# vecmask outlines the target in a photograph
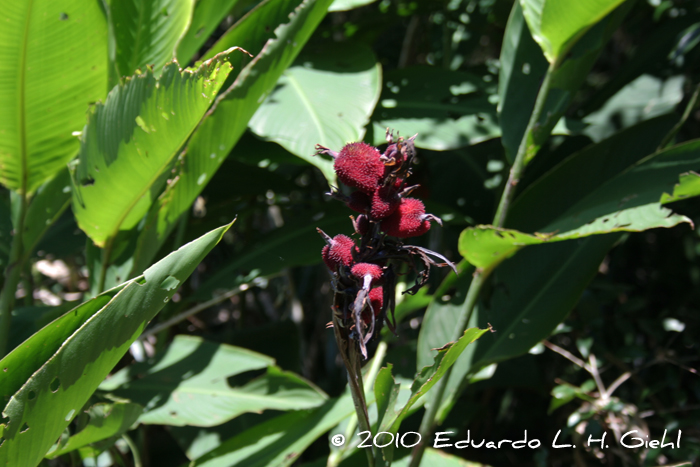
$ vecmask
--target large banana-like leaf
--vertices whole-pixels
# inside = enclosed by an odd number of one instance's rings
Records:
[[[116,70],[120,76],[129,76],[147,65],[151,65],[158,74],[165,64],[175,58],[175,50],[179,41],[186,31],[190,23],[193,10],[194,0],[119,0],[110,4],[110,17],[116,41]]]
[[[0,365],[5,371],[5,375],[0,381],[0,393],[8,402],[2,413],[9,420],[0,425],[0,436],[5,440],[0,446],[0,464],[27,467],[36,466],[107,375],[120,360],[151,319],[155,316],[206,255],[220,241],[230,224],[208,233],[167,256],[138,277],[83,304],[49,324],[0,361]]]
[[[203,121],[188,143],[183,165],[179,169],[177,181],[168,187],[150,213],[139,242],[135,264],[147,264],[170,232],[180,217],[193,203],[246,129],[249,121],[265,97],[275,86],[280,76],[293,61],[325,15],[331,0],[268,0],[262,3],[245,18],[240,21],[237,28],[232,30],[220,39],[238,43],[246,50],[254,51],[253,47],[260,47],[255,42],[269,34],[257,24],[279,24],[274,31],[275,38],[267,41],[262,49],[256,56],[238,75],[232,87],[217,100],[216,107]]]
[[[534,38],[542,48],[546,57],[551,63],[568,51],[572,44],[594,25],[625,0],[589,0],[581,2],[566,0],[520,0],[527,21]]]
[[[157,353],[152,361],[138,363],[124,368],[102,383],[100,388],[120,400],[128,399],[145,407],[145,412],[139,419],[142,423],[182,426],[216,426],[247,412],[260,413],[265,410],[296,410],[312,408],[323,404],[328,398],[325,394],[294,373],[283,371],[274,366],[274,359],[247,349],[208,341],[192,336],[181,335],[175,337],[174,341],[162,352]],[[229,383],[231,377],[251,371],[266,369],[266,374],[240,385]],[[192,362],[197,362],[197,370],[192,372]]]
[[[30,1],[0,0],[2,23],[0,30],[0,183],[16,191],[31,193],[64,166],[76,154],[80,143],[71,133],[79,130],[85,125],[85,114],[89,103],[102,99],[107,93],[107,68],[108,62],[106,18],[97,0],[36,0]]]
[[[204,63],[196,70],[181,70],[176,61],[167,65],[157,80],[150,70],[127,80],[111,91],[105,103],[96,105],[83,132],[79,163],[75,172],[75,185],[73,195],[73,208],[79,227],[101,248],[120,231],[132,229],[147,212],[160,187],[156,184],[211,104],[232,68],[227,59],[230,54],[241,52],[230,50]]]
[[[179,42],[177,48],[177,59],[182,63],[188,63],[210,37],[225,17],[230,14],[233,8],[239,9],[242,5],[243,7],[255,0],[198,0],[195,6],[190,26]],[[245,48],[240,44],[235,45]]]

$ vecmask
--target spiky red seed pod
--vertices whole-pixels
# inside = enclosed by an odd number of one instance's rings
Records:
[[[383,274],[383,270],[379,265],[370,263],[358,263],[353,266],[351,270],[351,274],[359,279],[364,282],[364,278],[367,276],[371,276],[371,281],[370,285],[377,285],[381,280]]]
[[[326,245],[322,250],[322,257],[325,264],[331,271],[335,271],[340,265],[349,266],[351,265],[353,261],[352,252],[357,250],[355,243],[352,239],[344,235],[340,234],[331,239],[331,245]]]
[[[351,209],[357,212],[361,213],[365,213],[369,211],[371,206],[372,201],[369,195],[360,191],[355,191],[348,197],[347,206]]]
[[[375,191],[372,197],[370,214],[373,220],[383,219],[391,215],[399,206],[401,201],[396,192],[391,186],[387,187],[382,186]]]
[[[368,297],[370,304],[371,308],[373,311],[375,318],[377,318],[381,312],[383,305],[383,287],[376,287],[369,292]],[[369,308],[362,311],[362,318],[365,323],[369,325],[371,318],[369,312]]]
[[[368,194],[372,194],[378,185],[384,173],[384,165],[380,159],[380,154],[377,149],[363,142],[345,144],[335,159],[334,168],[338,177],[341,182],[350,187],[354,187]]]
[[[425,208],[424,204],[420,200],[413,198],[403,198],[398,208],[393,214],[382,221],[381,226],[382,230],[388,235],[402,238],[406,238],[418,236],[425,234],[430,228],[430,221],[426,219]]]

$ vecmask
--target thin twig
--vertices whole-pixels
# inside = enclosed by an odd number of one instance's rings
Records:
[[[611,397],[615,390],[628,379],[632,376],[632,372],[626,372],[621,375],[608,387],[606,397],[607,398]]]
[[[597,360],[594,354],[591,353],[589,356],[589,366],[587,369],[594,379],[595,382],[600,394],[602,399],[607,399],[608,392],[603,383],[597,368]]]
[[[542,343],[544,346],[566,358],[578,366],[590,372],[585,362],[566,350],[546,340],[543,340]]]

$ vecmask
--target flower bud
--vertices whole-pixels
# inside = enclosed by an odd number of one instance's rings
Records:
[[[334,168],[339,180],[347,186],[356,188],[365,193],[372,194],[377,187],[384,173],[384,165],[380,159],[380,154],[377,149],[363,142],[345,144],[335,159]]]
[[[358,251],[354,241],[345,235],[340,234],[332,238],[322,250],[322,258],[327,267],[332,271],[336,271],[340,265],[349,266],[353,263],[353,251]]]
[[[426,214],[424,205],[420,200],[413,198],[403,198],[398,208],[393,214],[382,221],[381,226],[382,230],[388,235],[402,238],[406,238],[418,236],[425,234],[430,228],[430,220],[433,216]]]

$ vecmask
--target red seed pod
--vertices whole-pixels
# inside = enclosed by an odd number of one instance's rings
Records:
[[[370,305],[376,319],[380,315],[383,305],[383,287],[376,287],[369,292],[368,297]],[[369,325],[371,320],[369,308],[362,311],[362,318],[365,323]]]
[[[372,309],[376,318],[380,314],[383,306],[383,289],[381,286],[375,288],[370,291],[368,295]]]
[[[357,212],[361,213],[365,213],[369,211],[371,206],[371,200],[370,196],[365,193],[361,191],[355,191],[348,197],[347,206],[351,209]]]
[[[331,271],[335,271],[340,265],[349,266],[353,263],[352,251],[358,251],[355,243],[352,239],[344,235],[340,234],[332,238],[330,245],[326,245],[322,250],[322,257],[324,262]]]
[[[383,274],[383,270],[379,265],[370,263],[358,263],[353,266],[351,270],[351,274],[359,279],[364,282],[366,277],[372,278],[371,279],[370,285],[377,285],[381,279]]]
[[[362,214],[357,217],[358,218],[353,220],[353,224],[355,231],[361,235],[365,235],[370,229],[370,224],[368,219],[366,215]]]
[[[413,198],[403,198],[397,210],[390,216],[381,222],[381,229],[388,235],[402,238],[406,238],[418,236],[425,234],[430,228],[430,223],[425,212],[425,206],[420,200]]]
[[[391,215],[399,206],[401,201],[393,186],[385,187],[381,186],[375,191],[372,197],[370,214],[372,219],[376,220],[383,219]]]
[[[339,179],[343,183],[348,186],[357,188],[363,192],[368,194],[372,194],[378,185],[384,173],[384,165],[380,159],[380,154],[377,149],[363,142],[345,144],[335,159],[334,168]]]

